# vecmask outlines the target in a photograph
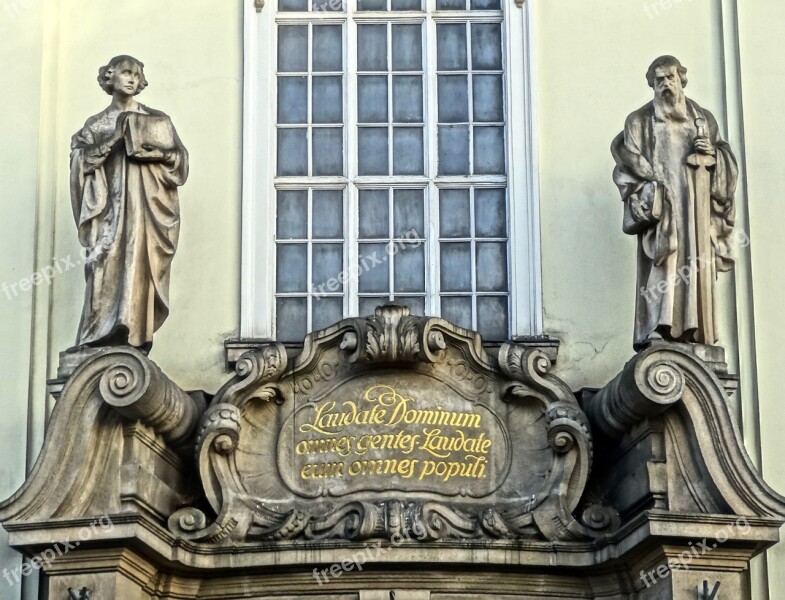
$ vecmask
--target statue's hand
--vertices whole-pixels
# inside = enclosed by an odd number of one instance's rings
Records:
[[[630,204],[630,209],[634,218],[638,222],[647,222],[652,221],[651,207],[645,198],[636,197],[631,199]]]
[[[152,148],[148,146],[149,147],[143,147],[143,149],[132,154],[132,158],[144,162],[172,162],[171,152],[166,152],[159,149]]]
[[[697,137],[694,143],[696,151],[705,155],[716,156],[716,149],[708,137]]]

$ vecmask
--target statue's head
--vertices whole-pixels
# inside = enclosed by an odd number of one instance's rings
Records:
[[[653,88],[657,98],[668,99],[672,100],[681,96],[687,84],[687,70],[676,57],[665,55],[657,58],[650,66],[646,74],[646,78],[649,86]]]
[[[123,95],[132,96],[139,94],[148,84],[144,74],[144,63],[128,55],[120,55],[111,59],[108,64],[101,67],[97,79],[101,87],[107,94],[112,95],[118,93]]]

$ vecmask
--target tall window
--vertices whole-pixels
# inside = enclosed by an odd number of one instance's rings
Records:
[[[509,226],[503,24],[504,14],[499,0],[352,0],[345,6],[334,0],[279,0],[275,19],[276,41],[276,129],[274,185],[275,191],[275,337],[282,341],[298,341],[309,331],[327,326],[347,316],[371,314],[375,306],[391,299],[408,304],[415,314],[439,315],[459,325],[480,331],[486,339],[501,340],[510,336]]]

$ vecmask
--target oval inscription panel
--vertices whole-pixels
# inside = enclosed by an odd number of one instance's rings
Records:
[[[325,495],[339,496],[362,491],[390,491],[427,492],[448,496],[463,495],[478,498],[490,494],[504,481],[510,462],[509,437],[502,422],[489,407],[466,399],[449,387],[423,375],[401,378],[377,374],[361,376],[347,381],[319,399],[298,404],[295,397],[294,410],[281,431],[278,448],[278,466],[285,483],[297,494],[310,497]]]

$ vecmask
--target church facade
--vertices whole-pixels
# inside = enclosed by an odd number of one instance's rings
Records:
[[[0,46],[7,68],[0,167],[4,190],[0,304],[5,413],[0,488],[0,597],[17,599],[298,598],[475,600],[481,598],[778,598],[785,586],[779,531],[785,519],[785,471],[780,465],[778,349],[784,330],[777,303],[784,288],[776,141],[783,126],[769,106],[778,95],[784,10],[757,0],[556,3],[543,0],[286,0],[78,6],[68,0],[0,0]]]

